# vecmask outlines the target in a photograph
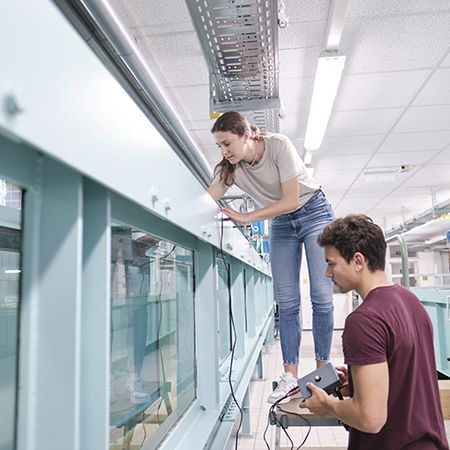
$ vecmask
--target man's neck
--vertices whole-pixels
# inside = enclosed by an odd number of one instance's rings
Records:
[[[374,272],[367,272],[358,287],[357,291],[364,301],[368,294],[374,289],[380,287],[392,286],[393,285],[392,281],[387,278],[385,272],[381,270],[378,270]]]

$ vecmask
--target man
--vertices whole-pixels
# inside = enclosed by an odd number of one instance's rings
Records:
[[[320,416],[329,415],[336,417],[349,426],[349,449],[378,450],[415,449],[449,449],[446,437],[437,383],[431,321],[416,296],[408,290],[391,282],[384,273],[386,245],[382,230],[365,215],[351,215],[336,220],[327,226],[317,240],[324,249],[328,265],[326,274],[343,293],[355,289],[363,300],[362,304],[347,317],[342,338],[345,362],[348,366],[348,370],[342,367],[342,381],[348,381],[347,396],[343,401],[328,395],[321,389],[312,384],[308,384],[313,396],[301,404]]]

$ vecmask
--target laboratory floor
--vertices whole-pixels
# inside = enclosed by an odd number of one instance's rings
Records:
[[[264,441],[263,435],[267,425],[267,416],[270,405],[266,401],[272,389],[272,381],[279,378],[282,365],[281,349],[279,339],[275,339],[273,344],[265,346],[263,353],[263,360],[264,380],[258,380],[255,376],[250,385],[250,418],[251,436],[240,436],[238,450],[260,450],[275,449],[275,426],[269,426],[266,433],[267,445]],[[336,450],[347,449],[348,432],[342,427],[313,427],[305,443],[301,448],[307,450],[319,449],[323,450],[327,449]],[[300,357],[301,363],[299,377],[315,369],[312,335],[310,331],[303,331]],[[281,431],[281,450],[296,449],[302,442],[308,430],[308,426],[304,427],[290,427],[287,431],[293,442],[293,447],[287,436]],[[342,364],[343,360],[341,345],[341,338],[342,330],[336,330],[334,334],[331,361],[336,365]],[[235,429],[232,435],[225,450],[235,450]],[[450,419],[445,424],[450,443]]]

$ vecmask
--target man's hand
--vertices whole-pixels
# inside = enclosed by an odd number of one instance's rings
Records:
[[[222,208],[222,212],[235,222],[238,223],[242,224],[246,224],[250,222],[248,213],[241,213],[231,208]]]
[[[329,395],[322,389],[318,387],[312,383],[307,383],[306,387],[311,390],[313,396],[299,403],[300,408],[307,408],[313,413],[317,415],[322,417],[331,415],[331,411],[328,404],[329,400]]]
[[[348,382],[348,370],[347,366],[336,366],[336,370],[339,377],[340,381],[343,385],[339,390],[343,397],[348,397],[350,396],[350,392]],[[336,393],[332,395],[336,396]]]

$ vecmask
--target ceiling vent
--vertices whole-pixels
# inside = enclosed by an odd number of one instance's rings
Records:
[[[278,73],[278,0],[186,0],[209,70],[210,96],[210,112],[211,116],[228,111],[236,111],[243,112],[251,122],[257,124],[262,131],[279,131],[279,111],[280,107]]]

